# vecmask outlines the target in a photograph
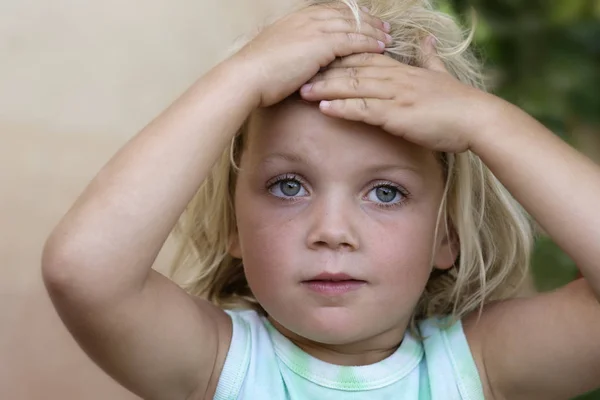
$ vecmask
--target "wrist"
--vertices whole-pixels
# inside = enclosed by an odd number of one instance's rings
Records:
[[[243,101],[249,105],[251,111],[259,107],[261,103],[261,93],[259,81],[256,75],[257,67],[253,65],[246,59],[238,54],[236,54],[220,63],[218,67],[223,78],[222,78],[231,84],[231,88],[237,96],[239,96]]]
[[[473,129],[470,130],[468,141],[470,150],[477,154],[486,146],[490,144],[495,136],[497,136],[499,131],[503,131],[502,126],[511,120],[511,109],[512,105],[504,100],[492,94],[482,92],[482,96],[478,99],[475,107],[473,107],[476,120],[471,125]]]

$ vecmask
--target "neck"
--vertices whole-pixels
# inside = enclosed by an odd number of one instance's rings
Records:
[[[394,353],[399,347],[405,332],[407,326],[396,327],[372,337],[351,343],[339,344],[326,344],[313,341],[298,335],[290,331],[281,325],[276,321],[269,317],[269,321],[279,332],[309,355],[328,363],[336,365],[351,366],[360,366],[373,364],[385,359]]]

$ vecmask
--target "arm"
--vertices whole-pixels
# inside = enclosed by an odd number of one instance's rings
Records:
[[[339,57],[355,53],[382,52],[386,41],[392,40],[383,30],[390,29],[380,20],[363,13],[362,33],[356,33],[351,10],[345,6],[305,8],[267,27],[247,46],[202,78],[173,105],[121,149],[100,172],[60,223],[46,243],[42,264],[44,279],[56,308],[71,333],[93,360],[118,381],[145,399],[165,399],[212,398],[230,340],[231,322],[225,314],[205,301],[189,297],[173,283],[150,269],[154,260],[176,221],[233,135],[254,108],[275,104],[291,94],[323,67]]]
[[[369,123],[412,142],[437,151],[461,152],[470,148],[478,155],[514,196],[551,236],[576,262],[585,278],[553,293],[540,295],[531,299],[519,299],[498,303],[487,308],[479,321],[477,312],[465,321],[465,330],[480,372],[488,397],[515,399],[565,399],[592,389],[600,383],[600,168],[566,144],[521,110],[498,98],[462,84],[450,76],[441,60],[437,58],[432,43],[427,39],[422,46],[428,61],[425,68],[410,67],[385,56],[349,56],[335,62],[300,91],[305,99],[311,101],[331,100],[320,108],[328,116]]]
[[[213,371],[227,350],[231,323],[224,313],[205,301],[196,302],[173,283],[151,269],[154,260],[176,221],[218,156],[255,105],[256,98],[243,82],[244,76],[228,64],[223,64],[199,80],[178,101],[134,138],[103,168],[56,228],[47,242],[42,261],[44,278],[54,304],[67,327],[90,357],[114,378],[128,388],[147,399],[185,399],[196,389],[205,390]]]
[[[522,399],[565,399],[600,386],[600,230],[600,167],[570,147],[521,110],[499,99],[489,101],[487,128],[473,136],[472,149],[563,250],[573,258],[585,278],[557,291],[532,298],[512,300],[490,306],[477,324],[475,315],[468,319],[466,331],[475,353],[479,353],[479,362],[487,373],[489,388],[499,398]]]
[[[572,148],[538,122],[516,107],[504,101],[494,98],[491,115],[487,121],[485,130],[476,134],[471,147],[498,178],[562,249],[571,256],[600,300],[600,202],[600,167],[579,152]]]

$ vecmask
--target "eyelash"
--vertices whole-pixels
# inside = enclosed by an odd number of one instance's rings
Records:
[[[373,190],[382,187],[390,187],[395,189],[404,198],[396,203],[375,203],[376,206],[384,209],[388,209],[402,206],[411,199],[411,194],[403,187],[391,181],[377,181],[369,185],[369,189],[367,190],[367,194]],[[297,181],[307,192],[305,180],[301,175],[294,173],[286,173],[286,174],[275,177],[269,180],[266,184],[266,189],[267,193],[271,194],[270,190],[273,186],[282,182],[291,180],[293,181]],[[281,200],[292,202],[297,201],[298,197],[284,197],[274,196]]]
[[[403,187],[393,182],[389,181],[379,181],[371,184],[367,192],[367,194],[373,190],[377,188],[384,187],[389,187],[393,188],[398,191],[402,198],[399,202],[395,203],[374,203],[379,207],[387,209],[398,207],[402,207],[410,198],[410,193]]]
[[[298,201],[299,197],[294,196],[292,197],[283,197],[277,196],[271,193],[271,189],[276,185],[282,182],[287,181],[297,181],[306,191],[306,182],[304,178],[300,175],[296,173],[286,173],[286,174],[275,177],[267,181],[265,189],[268,194],[275,197],[279,200],[289,202],[293,202]]]

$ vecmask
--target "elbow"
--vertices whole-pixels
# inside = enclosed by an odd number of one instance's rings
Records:
[[[94,258],[85,254],[80,243],[62,238],[55,231],[47,240],[42,251],[41,268],[42,280],[49,295],[56,307],[76,303],[80,305],[97,303],[107,296],[102,291],[101,278],[93,273],[94,269],[99,266],[91,264],[89,260]]]
[[[77,263],[68,243],[57,239],[55,232],[47,240],[42,251],[41,267],[42,279],[47,290],[50,296],[53,300],[58,296],[63,297],[71,292],[78,286],[76,282],[77,272]]]
[[[98,242],[97,237],[92,240],[86,240],[84,235],[73,235],[74,239],[70,238],[59,231],[54,231],[47,240],[42,251],[41,268],[42,279],[49,295],[56,307],[64,306],[69,307],[73,306],[88,308],[104,307],[120,300],[143,288],[144,279],[148,274],[147,270],[144,275],[133,268],[125,268],[129,263],[121,257],[115,257],[111,249]]]

